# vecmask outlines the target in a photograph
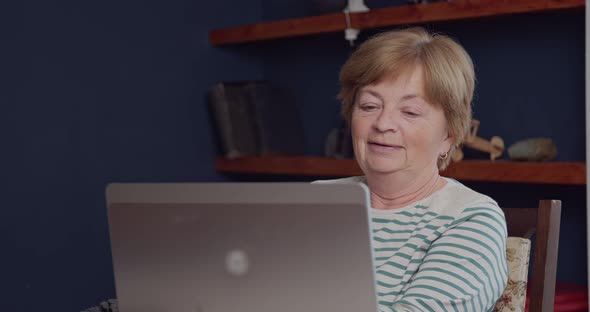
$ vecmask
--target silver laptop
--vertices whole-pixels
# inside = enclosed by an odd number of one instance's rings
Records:
[[[110,184],[107,189],[107,198],[110,232],[117,296],[121,312],[236,312],[344,312],[377,311],[368,210],[369,194],[365,185],[355,184],[258,183],[184,183],[180,184]]]

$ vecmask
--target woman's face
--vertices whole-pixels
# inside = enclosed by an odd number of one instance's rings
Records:
[[[351,128],[356,159],[364,173],[392,173],[402,171],[417,176],[421,173],[427,171],[437,170],[437,161],[439,156],[449,151],[453,139],[448,136],[446,119],[441,108],[430,104],[426,101],[422,67],[418,66],[404,73],[393,79],[387,77],[360,89],[352,114]]]

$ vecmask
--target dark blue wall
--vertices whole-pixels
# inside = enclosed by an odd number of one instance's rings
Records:
[[[0,72],[3,83],[0,125],[3,146],[1,155],[2,169],[0,231],[2,243],[2,309],[8,311],[78,311],[115,296],[103,189],[108,182],[125,181],[211,181],[224,179],[213,170],[214,151],[205,101],[205,90],[216,81],[227,79],[259,79],[263,77],[260,63],[238,49],[228,50],[212,48],[208,42],[209,29],[258,21],[261,16],[260,2],[216,1],[46,1],[34,0],[16,4],[3,20],[9,33],[2,45],[3,66]]]

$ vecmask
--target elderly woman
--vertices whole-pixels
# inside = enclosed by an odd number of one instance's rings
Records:
[[[420,27],[382,33],[363,43],[350,57],[344,65],[340,73],[342,111],[351,128],[356,159],[365,176],[318,182],[323,183],[364,182],[370,190],[375,264],[379,306],[384,311],[490,311],[506,286],[508,275],[505,250],[507,232],[504,215],[494,200],[472,190],[456,181],[440,176],[439,172],[449,164],[450,156],[469,131],[471,120],[471,104],[474,88],[474,71],[471,59],[461,46],[446,36],[430,34]]]

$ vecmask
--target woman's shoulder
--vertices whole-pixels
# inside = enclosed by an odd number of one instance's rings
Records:
[[[502,211],[496,201],[489,196],[478,192],[470,188],[455,180],[447,178],[448,186],[442,189],[438,197],[438,201],[445,207],[455,210],[455,215],[462,215],[469,214],[480,209],[494,211],[503,215]]]
[[[313,184],[340,184],[361,183],[365,183],[365,177],[363,176],[352,176],[354,177],[350,177],[335,179],[321,180],[317,180],[310,182]]]

